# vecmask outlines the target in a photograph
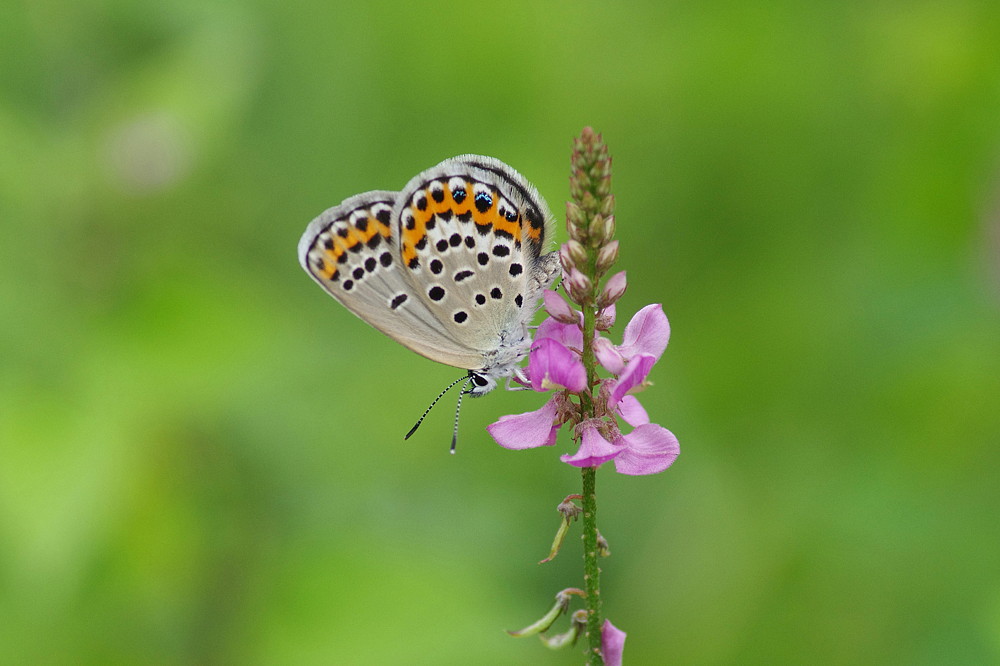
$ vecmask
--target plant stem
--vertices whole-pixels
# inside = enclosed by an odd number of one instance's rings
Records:
[[[601,653],[601,624],[600,569],[598,563],[598,533],[596,517],[597,508],[596,497],[596,467],[582,468],[583,496],[583,530],[586,601],[588,610],[587,629],[588,650],[586,662],[592,666],[602,666],[604,662]]]
[[[593,344],[597,325],[597,305],[600,293],[600,278],[611,264],[598,266],[598,257],[605,245],[612,242],[613,228],[613,198],[610,193],[611,161],[601,136],[587,126],[574,144],[570,185],[573,202],[567,205],[567,226],[573,245],[568,245],[569,266],[563,265],[567,270],[578,271],[584,277],[570,284],[569,292],[581,307],[583,318],[582,362],[587,372],[587,387],[580,395],[581,421],[595,418],[604,411],[598,409],[593,391],[600,384]],[[602,643],[602,625],[596,491],[596,467],[582,468],[584,570],[587,610],[587,663],[592,666],[603,666]]]
[[[583,539],[584,545],[584,574],[588,615],[587,622],[587,664],[594,666],[604,665],[601,650],[601,624],[600,570],[598,562],[598,543],[596,481],[597,467],[582,468]],[[588,389],[581,394],[581,405],[585,418],[593,418],[596,413],[592,388],[598,383],[597,366],[593,348],[596,324],[596,314],[592,305],[588,303],[583,308],[583,331],[582,360],[588,376]],[[594,257],[591,251],[588,263],[589,274],[593,275]]]
[[[584,571],[587,611],[587,665],[602,666],[604,662],[601,652],[601,623],[600,570],[598,562],[598,544],[596,480],[597,467],[582,468]],[[592,391],[598,380],[593,343],[596,326],[596,313],[591,302],[583,305],[583,333],[582,360],[588,376],[587,390],[581,395],[584,418],[593,418],[596,413]],[[588,254],[588,275],[594,276],[595,253],[591,250]]]

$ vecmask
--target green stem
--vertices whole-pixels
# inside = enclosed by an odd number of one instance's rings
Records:
[[[601,652],[601,623],[600,570],[598,562],[598,540],[596,486],[596,467],[582,468],[583,539],[584,545],[584,575],[588,615],[587,620],[587,664],[594,666],[603,666],[604,662]],[[593,347],[593,341],[596,330],[596,314],[592,305],[588,303],[584,305],[583,339],[582,360],[588,376],[588,389],[581,394],[581,402],[584,418],[593,418],[596,414],[592,392],[592,387],[598,384],[597,365]],[[590,268],[593,269],[594,257],[590,256]],[[589,274],[595,275],[592,269]]]
[[[601,625],[600,569],[598,563],[598,534],[596,516],[597,509],[596,498],[596,467],[582,468],[583,494],[583,530],[586,601],[588,613],[587,623],[588,659],[587,663],[592,666],[600,666],[604,664],[601,652]]]

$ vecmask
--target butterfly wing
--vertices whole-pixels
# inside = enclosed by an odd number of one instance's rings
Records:
[[[385,191],[371,191],[350,198],[324,212],[309,224],[298,245],[299,263],[325,290],[358,317],[415,352],[433,360],[457,367],[471,369],[481,366],[482,356],[471,349],[456,346],[451,338],[442,334],[438,319],[414,292],[404,276],[399,239],[392,223],[392,211],[400,193]]]
[[[527,338],[526,325],[536,309],[541,289],[551,284],[559,270],[556,253],[542,254],[551,242],[554,221],[545,203],[533,186],[511,168],[493,157],[463,155],[445,161],[413,178],[401,192],[392,215],[400,243],[401,267],[405,280],[455,344],[475,351],[488,359],[502,349],[517,347],[510,359],[500,359],[503,364],[524,353],[523,344]]]

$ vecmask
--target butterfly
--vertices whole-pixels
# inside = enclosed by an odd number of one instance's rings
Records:
[[[532,343],[528,328],[543,292],[561,272],[557,252],[546,252],[553,236],[554,218],[536,189],[519,173],[496,158],[469,154],[450,158],[412,178],[400,192],[373,190],[349,198],[322,213],[309,224],[298,245],[299,263],[320,286],[359,318],[411,350],[431,360],[469,371],[462,379],[472,386],[462,393],[480,397],[494,389],[501,378],[526,380],[518,364],[527,354]]]

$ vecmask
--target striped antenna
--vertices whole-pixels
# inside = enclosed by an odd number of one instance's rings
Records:
[[[446,393],[456,385],[464,381],[468,381],[469,377],[468,375],[455,380],[451,383],[434,399],[414,425],[405,436],[403,440],[406,440],[413,435],[431,410]],[[454,450],[454,444],[453,442],[452,450]],[[457,430],[457,422],[456,424],[456,432]],[[461,396],[459,402],[461,402]]]

